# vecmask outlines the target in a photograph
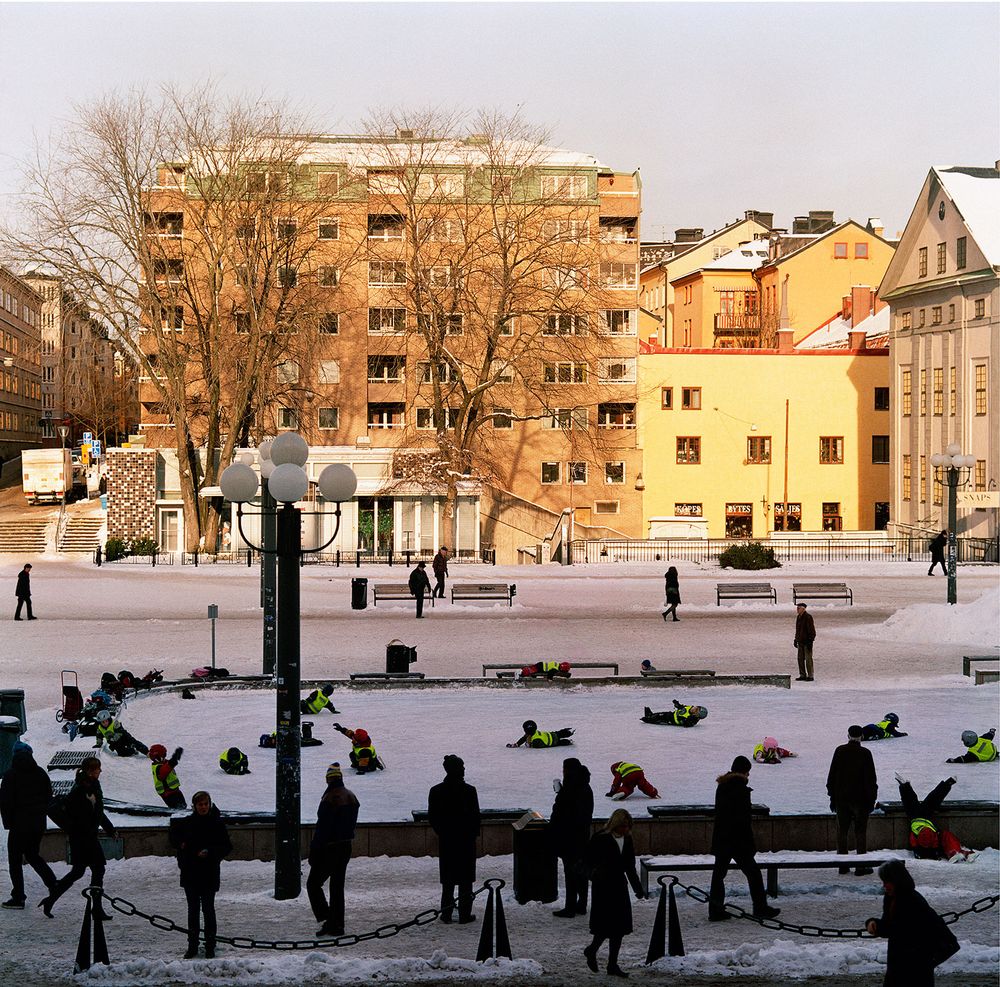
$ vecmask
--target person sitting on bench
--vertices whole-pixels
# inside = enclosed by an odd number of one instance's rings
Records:
[[[899,717],[895,712],[885,713],[885,718],[877,723],[870,723],[862,727],[862,741],[868,741],[904,737],[909,734],[898,730]]]
[[[605,796],[617,800],[622,800],[629,797],[638,787],[641,792],[651,799],[656,799],[660,797],[656,788],[648,782],[641,767],[635,763],[623,761],[613,763],[610,767],[613,777],[612,789]]]
[[[941,827],[932,819],[940,809],[944,800],[957,780],[954,776],[941,781],[922,801],[918,799],[910,782],[897,772],[895,775],[904,809],[910,822],[909,845],[918,859],[942,859],[955,862],[971,859],[978,855],[975,851],[964,848],[954,833]]]
[[[384,764],[378,755],[367,732],[363,729],[350,730],[335,722],[333,727],[351,740],[352,748],[349,756],[351,764],[359,774],[384,769]]]
[[[947,763],[978,763],[995,761],[998,757],[997,747],[994,742],[996,728],[991,728],[988,732],[978,736],[974,731],[970,730],[963,731],[961,738],[963,743],[968,749],[963,755],[946,759]]]
[[[554,731],[540,731],[535,721],[526,719],[522,726],[524,733],[516,742],[507,744],[508,748],[520,747],[525,745],[530,748],[537,749],[568,745],[572,744],[571,738],[574,732],[573,728],[564,728]]]
[[[769,736],[755,746],[753,753],[753,760],[758,763],[769,764],[780,764],[783,758],[797,757],[794,752],[780,747],[775,738]]]
[[[708,715],[707,707],[695,705],[685,705],[676,700],[673,700],[674,709],[656,712],[651,710],[650,707],[644,707],[644,714],[641,718],[642,722],[661,725],[675,725],[685,727],[691,727],[695,726]]]
[[[571,668],[568,662],[540,661],[520,668],[520,678],[533,678],[544,675],[545,679],[550,681],[555,677],[569,678],[571,674]]]

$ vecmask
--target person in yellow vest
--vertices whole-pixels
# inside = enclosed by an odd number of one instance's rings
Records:
[[[151,770],[155,790],[169,808],[174,809],[187,808],[186,800],[181,790],[180,785],[175,769],[183,753],[183,748],[177,747],[170,758],[166,757],[166,748],[160,744],[155,744],[150,747],[148,754],[151,761]]]
[[[758,763],[771,764],[780,764],[784,758],[797,757],[794,752],[780,747],[774,737],[768,736],[762,742],[757,744],[753,751],[753,760]]]
[[[644,707],[644,714],[641,718],[642,722],[660,725],[675,725],[685,727],[697,726],[699,722],[709,714],[706,707],[695,705],[685,705],[673,699],[673,709],[664,711],[652,711],[650,707]]]
[[[539,730],[536,722],[532,720],[527,720],[522,724],[523,734],[516,742],[507,744],[508,749],[524,746],[536,749],[548,748],[573,744],[571,738],[575,731],[571,728],[564,728],[554,731],[543,731]]]
[[[353,746],[349,755],[351,764],[359,774],[384,769],[384,763],[376,751],[370,737],[364,729],[360,728],[353,730],[345,728],[340,723],[335,723],[333,727],[348,738]]]
[[[314,690],[300,703],[300,709],[302,713],[317,714],[325,710],[333,714],[341,712],[334,707],[330,697],[334,691],[332,683],[326,683],[320,689]]]
[[[129,757],[139,753],[144,755],[148,754],[148,747],[130,734],[113,715],[110,710],[102,710],[96,716],[96,740],[94,747],[100,750],[106,744],[111,751],[120,757]]]
[[[541,661],[522,667],[520,674],[520,678],[532,678],[543,676],[549,681],[556,677],[569,678],[571,674],[571,667],[568,662]]]
[[[897,782],[903,807],[910,824],[909,844],[915,857],[922,859],[943,859],[954,863],[973,859],[979,854],[975,851],[964,848],[955,834],[939,825],[935,818],[944,800],[957,781],[954,776],[941,781],[922,801],[918,798],[909,781],[897,772],[895,778]]]
[[[907,736],[908,734],[898,730],[899,717],[895,712],[885,713],[883,720],[876,723],[869,723],[862,727],[862,740],[866,741],[888,739]]]
[[[968,749],[963,755],[946,759],[946,763],[980,763],[996,761],[998,757],[997,747],[994,742],[996,728],[991,728],[988,732],[982,735],[978,735],[972,730],[963,731],[961,738],[963,743]]]
[[[230,747],[221,754],[219,760],[220,768],[227,774],[236,776],[249,774],[250,773],[248,756],[237,747]]]
[[[635,763],[623,761],[613,763],[610,767],[613,777],[612,789],[605,795],[615,800],[622,800],[630,796],[637,788],[650,799],[659,799],[658,790],[648,782],[641,767]]]

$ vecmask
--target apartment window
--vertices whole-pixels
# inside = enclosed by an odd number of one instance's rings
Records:
[[[561,290],[585,289],[588,284],[588,272],[584,269],[560,266],[556,266],[545,269],[545,275],[549,285],[554,289]]]
[[[986,303],[985,298],[974,299],[974,317],[976,320],[985,318],[985,309]]]
[[[942,502],[942,484],[935,482],[932,477],[931,487],[932,495],[932,503],[939,506]]]
[[[368,356],[367,378],[369,383],[398,383],[404,379],[406,357],[398,356]]]
[[[912,314],[910,311],[900,312],[899,320],[900,324],[900,330],[907,331],[912,328]]]
[[[931,325],[940,325],[942,322],[942,306],[932,306],[931,321]]]
[[[567,482],[571,484],[586,484],[588,476],[588,464],[584,461],[567,462]]]
[[[335,360],[321,360],[319,366],[319,382],[322,384],[336,384],[340,383],[341,378],[339,361]]]
[[[250,334],[252,325],[251,316],[249,312],[242,311],[238,311],[234,313],[235,330],[237,334]]]
[[[318,408],[318,427],[322,430],[335,430],[339,428],[339,408],[334,407]]]
[[[909,416],[912,411],[912,373],[910,369],[903,369],[901,373],[902,409],[902,415]]]
[[[319,316],[318,329],[319,334],[335,335],[339,333],[339,315],[336,313],[324,313]]]
[[[924,308],[920,308],[918,312],[918,327],[924,327],[926,323],[926,313]]]
[[[275,219],[275,225],[276,237],[280,240],[293,240],[297,234],[297,219],[290,217],[283,217]]]
[[[956,267],[959,271],[965,269],[967,265],[967,237],[959,237],[956,242]]]
[[[464,228],[460,219],[433,218],[417,221],[425,239],[429,242],[439,242],[458,243],[464,240]]]
[[[587,316],[583,315],[564,313],[547,315],[543,332],[544,336],[559,336],[582,335],[587,332],[588,324]]]
[[[513,189],[513,177],[502,175],[492,175],[492,188],[494,197],[511,197]]]
[[[606,402],[598,404],[598,427],[605,429],[634,429],[636,425],[635,403]]]
[[[404,261],[395,261],[373,260],[369,262],[369,276],[368,283],[372,286],[389,286],[406,284],[406,266]]]
[[[376,196],[383,196],[402,195],[406,193],[406,184],[403,174],[398,171],[387,170],[389,171],[370,171],[368,175],[368,187],[369,195]]]
[[[703,507],[702,503],[681,502],[675,502],[674,509],[674,516],[681,517],[703,517]]]
[[[541,462],[541,484],[557,484],[561,482],[561,464],[558,462]]]
[[[911,500],[911,487],[912,479],[911,475],[912,465],[911,454],[903,454],[902,459],[901,494],[903,502]]]
[[[511,364],[508,360],[498,358],[491,361],[490,368],[490,376],[494,379],[496,383],[513,383],[513,369]]]
[[[605,287],[613,289],[635,289],[637,285],[637,265],[633,264],[614,262],[602,262],[600,268],[601,282]]]
[[[497,332],[498,336],[509,337],[514,335],[517,321],[516,316],[509,315],[496,318]]]
[[[874,387],[874,410],[889,410],[890,406],[890,389],[887,387]]]
[[[512,408],[498,408],[494,407],[492,411],[492,427],[496,430],[509,430],[513,428]]]
[[[620,505],[620,501],[594,501],[594,515],[615,515],[619,513]]]
[[[834,242],[834,259],[848,259],[848,243],[844,242]]]
[[[373,214],[368,216],[367,225],[367,233],[368,239],[387,240],[403,240],[405,231],[405,221],[403,216],[398,214]]]
[[[824,436],[820,438],[820,458],[819,460],[821,464],[843,464],[844,460],[844,439],[840,436]]]
[[[925,455],[920,455],[919,460],[919,475],[918,479],[919,487],[919,499],[922,504],[926,501],[927,471],[927,459]]]
[[[932,385],[933,389],[932,402],[932,408],[934,416],[939,416],[943,414],[943,368],[934,368],[932,374]]]
[[[369,334],[396,334],[405,332],[406,316],[406,310],[402,308],[370,308],[369,313]]]
[[[322,287],[338,287],[340,271],[337,267],[324,265],[318,268],[318,284]]]
[[[184,263],[183,259],[157,259],[153,261],[153,268],[154,276],[156,280],[178,281],[182,279],[184,274]]]
[[[946,272],[946,243],[938,243],[936,250],[936,274],[942,274]]]
[[[683,339],[682,346],[689,348],[692,344],[692,320],[685,320],[683,328]]]
[[[290,384],[299,382],[299,367],[297,363],[293,361],[285,361],[278,364],[276,368],[276,375],[279,383]]]
[[[576,219],[551,219],[543,221],[542,231],[546,241],[584,243],[589,241],[589,225],[586,220]],[[608,239],[605,228],[602,224],[601,231],[601,237],[602,242]]]
[[[401,402],[374,402],[368,404],[368,412],[367,425],[369,429],[400,429],[405,427],[405,405]]]
[[[889,464],[889,435],[872,435],[872,464]]]
[[[176,237],[182,236],[184,215],[182,212],[158,212],[160,213],[147,214],[144,218],[147,231],[159,236]]]
[[[418,197],[443,197],[454,198],[463,196],[465,191],[465,179],[463,174],[457,173],[445,173],[441,174],[420,174],[417,179],[416,193]]]
[[[867,242],[858,242],[854,244],[854,259],[868,259],[869,255],[869,246]]]
[[[160,308],[160,322],[161,330],[166,331],[179,331],[184,329],[184,310],[182,306],[165,306]]]
[[[786,504],[777,501],[774,505],[774,531],[801,531],[801,503],[790,502]]]
[[[747,436],[747,464],[771,464],[771,436]]]
[[[587,198],[588,190],[587,176],[578,175],[542,175],[540,182],[540,190],[542,198],[571,199]]]
[[[822,507],[822,526],[824,531],[838,531],[842,530],[841,506],[839,502],[823,502]]]
[[[919,373],[919,384],[920,388],[919,401],[919,414],[926,417],[927,411],[927,374],[926,369],[921,369]]]
[[[610,485],[624,484],[625,480],[625,462],[605,462],[605,484]]]
[[[918,251],[918,277],[922,278],[927,276],[928,256],[928,247],[921,247]]]
[[[451,364],[446,361],[440,361],[437,365],[437,380],[442,383],[454,383],[457,379],[457,375]],[[421,383],[429,384],[433,383],[432,370],[432,364],[429,362],[421,362],[418,367]]]
[[[949,315],[948,323],[954,323],[955,319],[956,311],[956,307],[954,303],[948,305]]]
[[[567,430],[576,429],[586,430],[588,426],[588,417],[586,408],[556,408],[546,417],[541,419],[541,425],[543,429]]]
[[[236,226],[235,235],[237,239],[246,241],[253,240],[256,234],[256,221],[253,217],[239,221]]]
[[[957,409],[957,367],[951,367],[949,371],[949,412],[951,416],[955,416]]]
[[[555,363],[547,362],[543,364],[543,382],[549,384],[579,384],[586,383],[588,378],[588,367],[586,363],[568,361]]]
[[[987,487],[986,480],[986,460],[977,460],[975,464],[974,481],[974,487],[975,491],[986,491]]]
[[[283,266],[278,268],[278,283],[280,288],[287,289],[294,288],[297,283],[297,270],[293,267],[287,267]]]
[[[321,218],[318,222],[318,239],[322,241],[330,241],[339,240],[339,218]]]
[[[975,414],[978,416],[983,416],[987,414],[987,368],[985,364],[976,364],[974,370],[975,392]]]
[[[682,389],[682,402],[681,406],[683,410],[701,410],[701,387],[686,387]]]
[[[673,410],[673,391],[672,387],[663,387],[661,390],[661,410]]]
[[[462,283],[460,268],[455,264],[448,263],[425,267],[421,269],[421,274],[426,286],[444,288],[460,287]]]
[[[676,462],[679,464],[700,464],[700,443],[701,441],[699,436],[678,436],[676,439]]]
[[[440,415],[430,408],[416,408],[416,428],[420,430],[429,430],[437,428],[439,421],[443,415],[443,428],[454,429],[457,416],[457,409],[447,408],[441,409]]]
[[[340,188],[340,178],[339,173],[328,171],[321,171],[316,173],[317,192],[321,195],[328,196],[334,196],[339,194]]]
[[[636,357],[599,358],[599,383],[606,384],[636,383]]]
[[[298,426],[298,416],[295,410],[284,407],[278,408],[277,421],[278,429],[296,429]]]

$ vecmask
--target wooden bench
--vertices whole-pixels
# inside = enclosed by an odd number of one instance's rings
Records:
[[[425,677],[424,673],[416,672],[391,672],[378,671],[374,672],[350,673],[350,681],[378,680],[378,681],[401,680],[421,680]]]
[[[457,600],[505,600],[511,607],[513,598],[516,594],[516,585],[500,583],[457,583],[452,585],[451,592],[451,598],[452,604]]]
[[[1000,803],[995,801],[955,799],[947,798],[939,811],[943,816],[953,812],[976,812],[995,817],[1000,810]],[[886,815],[903,814],[904,810],[902,801],[879,801],[878,806]]]
[[[717,606],[721,604],[722,599],[769,599],[776,604],[776,589],[768,583],[737,582],[739,583],[719,583],[716,588],[717,596]]]
[[[519,664],[513,663],[483,663],[482,668],[482,675],[486,678],[488,669],[497,670],[497,678],[516,677],[516,672],[531,663]],[[610,669],[614,677],[619,675],[619,664],[615,662],[570,662],[571,672],[582,668],[595,669]],[[533,678],[539,680],[546,680],[543,672]],[[558,675],[557,678],[565,678]],[[529,682],[532,679],[524,679]]]
[[[506,821],[513,822],[523,817],[526,813],[532,811],[527,809],[502,809],[480,808],[480,815],[483,821],[496,822],[502,822]],[[429,816],[428,809],[415,809],[410,811],[414,821],[427,823]]]
[[[378,600],[401,600],[410,601],[415,599],[406,583],[375,583],[373,587],[373,606],[377,606]],[[429,600],[433,608],[434,605],[434,597],[425,593],[424,598],[425,603]]]
[[[1000,682],[1000,669],[977,669],[975,672],[975,686],[991,683]]]
[[[717,674],[714,670],[700,669],[651,669],[647,670],[640,670],[641,676],[646,677],[664,678],[673,677],[713,677]]]
[[[779,894],[777,874],[779,869],[807,869],[868,867],[875,869],[890,859],[903,859],[899,854],[850,854],[841,856],[834,854],[811,854],[804,852],[758,854],[757,863],[766,873],[766,893],[773,898]],[[653,873],[665,873],[699,871],[711,872],[714,866],[714,860],[692,861],[690,857],[679,856],[675,857],[657,856],[640,859],[640,881],[645,892],[649,894],[649,876]]]
[[[989,662],[1000,662],[1000,653],[993,655],[969,655],[963,656],[963,675],[970,678],[972,671],[971,667],[973,663],[988,661]]]
[[[665,818],[699,816],[705,816],[710,817],[714,816],[714,805],[708,804],[656,804],[647,806],[647,812],[655,818]],[[765,804],[751,803],[751,816],[762,817],[770,815],[770,807]]]
[[[849,601],[850,605],[853,605],[853,591],[844,583],[797,583],[792,586],[793,598],[793,603],[798,604],[800,599],[844,599]]]

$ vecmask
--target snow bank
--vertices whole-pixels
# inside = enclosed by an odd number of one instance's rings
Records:
[[[1000,587],[984,593],[971,603],[950,605],[929,603],[913,604],[896,612],[881,625],[870,629],[871,637],[881,640],[920,642],[962,642],[996,648],[1000,637],[998,618],[1000,611]]]

